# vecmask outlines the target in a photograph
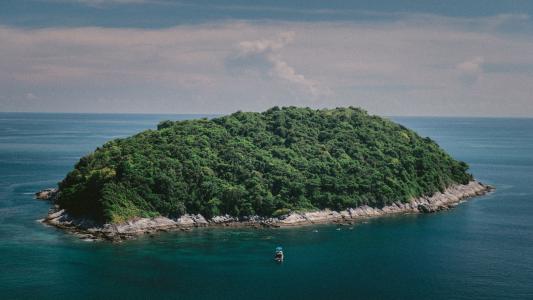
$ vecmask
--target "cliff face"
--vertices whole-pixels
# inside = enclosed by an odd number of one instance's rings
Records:
[[[466,184],[474,178],[466,172],[469,166],[452,158],[430,139],[421,137],[411,130],[383,118],[372,116],[357,108],[341,108],[330,110],[314,110],[307,108],[276,108],[260,113],[236,113],[221,118],[159,123],[158,130],[149,130],[128,138],[111,141],[80,160],[59,186],[57,205],[71,216],[100,223],[124,224],[133,219],[163,217],[173,220],[188,215],[201,215],[210,220],[217,216],[226,215],[241,218],[256,215],[266,219],[285,215],[290,211],[344,210],[359,207],[391,207],[397,203],[408,203],[413,199],[440,192],[451,186]]]

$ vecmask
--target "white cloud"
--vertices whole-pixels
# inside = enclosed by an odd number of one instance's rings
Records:
[[[319,88],[319,84],[317,81],[306,78],[303,74],[300,74],[283,59],[280,53],[282,49],[294,40],[295,35],[295,31],[287,31],[279,34],[273,39],[262,39],[250,41],[241,41],[238,45],[239,52],[236,57],[236,60],[242,59],[241,64],[245,64],[244,68],[246,68],[246,63],[250,61],[250,58],[257,59],[268,62],[268,70],[269,74],[302,88],[313,97],[316,97],[323,94]]]
[[[461,72],[460,76],[463,81],[468,84],[472,84],[479,80],[483,74],[483,65],[485,60],[482,56],[477,56],[473,58],[462,62],[456,65],[456,68]]]
[[[218,113],[239,110],[261,110],[274,105],[307,105],[316,107],[361,106],[375,113],[394,115],[405,114],[444,115],[532,115],[533,72],[508,66],[527,66],[533,64],[533,35],[502,32],[494,29],[499,17],[474,19],[427,16],[404,16],[400,20],[367,23],[333,22],[234,22],[181,26],[163,29],[124,29],[95,27],[24,29],[0,26],[0,89],[4,98],[0,98],[1,109],[6,111],[46,109],[51,111],[194,112]],[[31,101],[25,96],[30,90],[40,101]],[[506,72],[488,72],[488,64]],[[528,18],[516,17],[522,22]]]
[[[25,96],[26,99],[29,100],[34,100],[38,99],[38,98],[35,94],[31,93],[26,93]]]
[[[471,59],[465,61],[457,65],[457,69],[466,73],[478,73],[482,72],[482,65],[484,62],[484,58],[480,56],[478,56]]]
[[[256,54],[263,53],[270,53],[275,52],[281,49],[294,40],[295,32],[291,31],[281,33],[274,39],[263,39],[252,41],[243,41],[239,43],[239,48],[242,55]]]

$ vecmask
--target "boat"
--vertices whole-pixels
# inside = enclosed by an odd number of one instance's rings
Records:
[[[281,246],[277,246],[275,251],[274,260],[277,262],[282,262],[284,259],[284,255],[283,250]]]

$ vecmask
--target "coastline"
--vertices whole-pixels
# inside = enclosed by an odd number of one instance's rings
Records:
[[[85,240],[103,240],[118,241],[130,239],[143,235],[170,231],[189,230],[199,227],[250,227],[261,228],[302,226],[318,224],[348,224],[371,218],[402,214],[419,213],[431,213],[452,208],[458,205],[462,201],[477,196],[483,195],[493,190],[492,186],[473,180],[467,184],[450,186],[442,193],[438,192],[429,197],[423,197],[415,198],[407,203],[396,202],[388,206],[380,208],[373,208],[365,205],[340,211],[335,211],[327,209],[309,212],[292,212],[286,215],[275,218],[254,216],[241,218],[232,217],[228,215],[214,217],[210,219],[206,219],[200,214],[193,215],[187,214],[175,219],[163,217],[147,218],[139,218],[120,224],[107,224],[99,225],[88,219],[71,217],[68,213],[55,207],[50,210],[46,218],[40,221],[45,224],[53,226],[75,234]],[[53,200],[54,196],[50,194],[50,189],[46,189],[46,197],[39,197],[40,192],[36,193],[37,198],[48,200]]]

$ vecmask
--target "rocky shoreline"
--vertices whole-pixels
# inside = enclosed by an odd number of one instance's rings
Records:
[[[275,218],[270,218],[255,216],[240,218],[232,217],[227,215],[214,217],[208,220],[201,215],[184,215],[176,219],[172,219],[164,217],[146,218],[139,218],[120,224],[97,224],[88,219],[75,218],[57,207],[52,208],[46,218],[40,221],[46,224],[74,233],[81,238],[89,240],[103,240],[119,241],[127,239],[131,239],[144,234],[151,234],[162,231],[187,230],[198,227],[281,227],[300,226],[318,224],[337,223],[341,224],[351,223],[370,218],[392,215],[412,213],[430,213],[448,209],[456,206],[463,200],[488,193],[494,188],[476,181],[472,181],[465,185],[455,185],[448,188],[442,193],[438,192],[430,197],[420,197],[412,200],[408,203],[395,202],[391,205],[380,208],[373,208],[366,205],[341,211],[324,210],[309,212],[292,212],[286,215]],[[35,194],[37,199],[54,200],[57,193],[56,189],[47,189]]]

